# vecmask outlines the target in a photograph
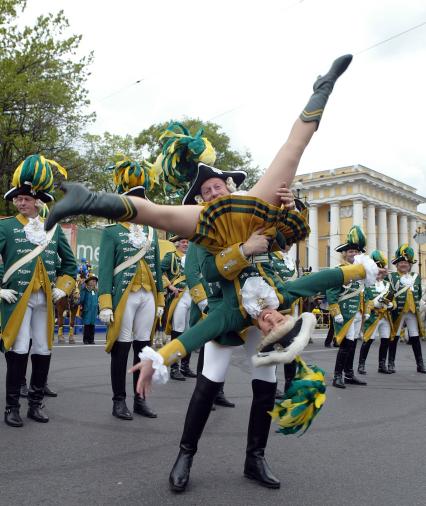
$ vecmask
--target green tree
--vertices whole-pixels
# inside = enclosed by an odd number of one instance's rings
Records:
[[[20,13],[25,7],[25,2],[18,0],[0,0],[0,192],[4,193],[10,186],[14,170],[24,158],[33,153],[39,153],[63,163],[79,135],[93,118],[93,115],[87,112],[88,100],[85,85],[88,75],[88,66],[92,60],[92,54],[81,57],[77,57],[81,39],[79,35],[67,36],[68,22],[62,11],[56,14],[49,14],[38,17],[34,25],[19,28],[16,22]]]
[[[231,148],[229,136],[221,130],[220,125],[209,121],[205,122],[199,119],[191,118],[185,118],[181,121],[193,134],[202,127],[204,130],[204,134],[210,141],[215,148],[217,157],[214,165],[223,170],[245,170],[248,174],[245,184],[242,188],[249,188],[256,182],[260,175],[258,167],[254,166],[251,154],[247,151],[241,153]],[[161,149],[159,138],[162,132],[166,129],[170,121],[162,123],[155,124],[144,130],[136,137],[135,143],[147,160],[154,162]],[[161,187],[157,187],[151,194],[151,198],[157,202],[177,203],[180,200],[177,194],[166,195]]]

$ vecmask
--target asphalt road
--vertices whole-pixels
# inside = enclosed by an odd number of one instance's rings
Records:
[[[99,340],[97,346],[55,346],[49,384],[59,391],[59,398],[46,400],[50,423],[39,424],[24,417],[25,426],[16,430],[0,422],[0,505],[175,505],[304,505],[383,506],[426,505],[426,376],[416,373],[411,347],[401,343],[397,353],[397,375],[381,375],[377,373],[377,345],[372,346],[368,359],[368,386],[338,390],[330,386],[326,404],[311,428],[303,437],[285,436],[271,432],[267,453],[268,460],[274,472],[283,482],[280,490],[265,489],[242,477],[248,415],[251,399],[250,378],[243,351],[236,348],[225,387],[226,395],[238,404],[236,408],[219,408],[212,413],[196,455],[187,492],[183,495],[175,495],[168,490],[168,473],[176,457],[186,409],[195,381],[173,382],[155,388],[149,403],[159,414],[158,420],[136,416],[133,421],[121,421],[111,416],[112,401],[109,374],[109,359]],[[325,369],[330,384],[337,350],[324,348],[322,339],[316,339],[303,357]],[[5,360],[0,358],[0,397],[4,400]],[[26,415],[25,399],[20,413]],[[127,392],[131,392],[131,380],[129,376]],[[281,387],[283,373],[280,369],[279,374]],[[191,359],[194,367],[197,355]]]

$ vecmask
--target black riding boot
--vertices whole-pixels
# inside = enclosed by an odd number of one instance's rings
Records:
[[[128,356],[131,344],[130,342],[120,342],[116,341],[113,346],[111,352],[111,381],[113,393],[113,406],[112,415],[123,420],[132,420],[133,418],[126,404],[126,377]]]
[[[28,398],[28,390],[26,377],[26,373],[28,364],[29,352],[24,355],[26,357],[25,364],[24,374],[22,379],[21,380],[20,393],[20,397]],[[30,342],[31,344],[31,339]]]
[[[368,374],[366,372],[365,365],[366,361],[371,345],[373,341],[370,339],[367,341],[363,341],[361,347],[359,356],[358,373],[364,375]]]
[[[196,386],[191,398],[186,415],[182,437],[180,443],[180,450],[176,461],[171,471],[169,478],[170,488],[176,492],[183,492],[187,485],[193,458],[197,450],[197,445],[209,416],[214,401],[220,388],[223,386],[223,383],[212,382],[200,373],[197,379]]]
[[[179,381],[185,381],[185,377],[183,375],[180,370],[179,363],[175,363],[170,366],[170,378]],[[171,334],[171,340],[173,340],[179,337],[182,333],[176,331],[172,331]]]
[[[411,343],[416,362],[417,366],[417,372],[421,373],[426,374],[426,370],[424,366],[422,355],[421,343],[420,342],[419,336],[413,336],[415,337],[410,337],[410,343]]]
[[[269,433],[272,417],[267,413],[273,409],[275,403],[276,383],[272,383],[256,379],[252,381],[253,399],[249,419],[246,458],[244,468],[244,475],[248,478],[256,481],[262,486],[275,489],[280,488],[280,481],[273,474],[267,463],[264,455]]]
[[[18,354],[12,351],[7,351],[5,355],[7,365],[6,380],[6,404],[4,416],[4,420],[6,424],[12,427],[19,427],[23,426],[23,422],[19,412],[20,405],[19,402],[20,392],[22,377],[25,376],[28,358],[28,354]]]
[[[139,371],[133,373],[133,381],[134,399],[133,412],[145,417],[152,418],[157,418],[157,414],[151,410],[146,401],[141,395],[136,392],[137,383],[139,376]],[[133,365],[137,364],[140,361],[139,354],[148,343],[150,342],[146,341],[133,341],[133,348],[134,354]]]
[[[399,338],[400,337],[396,335],[394,339],[390,341],[388,351],[389,349],[388,356],[388,369],[389,373],[394,373],[396,372],[395,367],[395,361],[397,346]]]
[[[191,353],[190,353],[181,359],[180,370],[181,374],[185,377],[192,378],[196,378],[197,374],[193,372],[190,368],[190,363]]]
[[[348,350],[347,346],[349,341],[344,338],[340,345],[336,358],[335,366],[333,383],[332,384],[334,387],[343,389],[346,388],[345,384],[343,380],[343,371],[348,354]]]
[[[353,368],[354,359],[356,348],[357,342],[357,338],[353,341],[349,341],[349,349],[346,361],[344,368],[344,381],[349,384],[362,386],[367,385],[367,383],[355,376]]]
[[[387,338],[381,338],[381,340],[379,350],[379,361],[378,372],[384,374],[391,374],[391,373],[386,366],[386,359],[388,351],[389,345],[389,339]]]
[[[47,355],[31,354],[32,366],[32,371],[28,396],[28,405],[29,405],[27,417],[41,423],[47,423],[49,420],[48,416],[45,414],[43,401],[44,395],[44,389],[47,379],[50,365],[51,355]]]
[[[330,323],[329,328],[324,344],[325,347],[331,348],[332,343],[334,335],[334,327],[332,323],[331,325]]]

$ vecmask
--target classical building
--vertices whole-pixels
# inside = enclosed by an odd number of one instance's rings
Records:
[[[361,165],[355,165],[335,169],[296,176],[292,188],[309,203],[309,221],[311,233],[305,247],[299,245],[300,266],[305,267],[311,266],[313,271],[340,263],[340,254],[335,252],[335,247],[344,242],[347,232],[352,225],[361,225],[366,235],[368,252],[377,248],[385,252],[390,261],[399,244],[409,243],[416,253],[416,258],[419,259],[419,246],[414,238],[419,230],[425,231],[426,215],[417,211],[418,204],[426,203],[426,198],[417,194],[415,188]],[[422,268],[422,278],[426,277],[426,244],[421,252]],[[419,271],[419,263],[416,263],[413,270]]]

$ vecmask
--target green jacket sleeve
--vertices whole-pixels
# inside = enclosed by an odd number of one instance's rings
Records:
[[[100,243],[99,264],[99,278],[98,287],[99,299],[106,302],[107,298],[101,296],[112,296],[113,288],[113,276],[115,257],[115,240],[108,227],[103,230]],[[109,308],[112,308],[112,302],[108,300],[108,304]],[[105,308],[108,306],[101,302],[101,308]]]
[[[326,293],[329,302],[328,295],[331,290],[338,289],[340,291],[344,281],[343,271],[339,268],[333,268],[329,269],[326,269],[320,272],[301,277],[293,281],[285,282],[283,291],[286,305],[291,304],[301,297],[306,297],[313,296],[319,293]]]
[[[60,266],[57,271],[58,278],[60,276],[67,275],[73,278],[75,278],[77,274],[77,264],[76,259],[73,253],[66,237],[62,230],[58,225],[58,247],[57,251],[58,255],[61,259]]]
[[[156,231],[154,231],[155,249],[155,250],[154,254],[155,258],[156,284],[157,292],[162,293],[164,289],[163,285],[162,276],[160,253],[158,240],[158,236]]]

